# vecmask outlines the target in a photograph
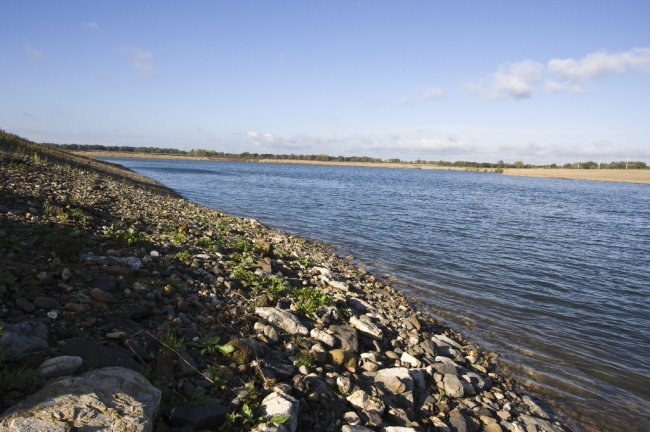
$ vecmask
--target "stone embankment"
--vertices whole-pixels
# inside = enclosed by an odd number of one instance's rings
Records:
[[[414,309],[401,293],[319,244],[264,227],[254,220],[242,219],[190,203],[158,184],[118,167],[47,149],[6,134],[1,136],[0,197],[0,312],[3,367],[0,372],[1,431],[70,431],[74,430],[183,431],[219,430],[306,431],[558,431],[569,430],[498,373],[494,357],[458,337],[445,325]]]

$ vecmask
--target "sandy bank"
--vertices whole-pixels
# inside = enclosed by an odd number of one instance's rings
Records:
[[[508,169],[504,170],[504,175],[518,176],[548,178],[553,178],[579,180],[637,183],[646,184],[650,184],[650,170],[617,170],[611,169],[595,170],[591,169],[587,170],[569,169],[555,169],[533,168],[531,169]]]

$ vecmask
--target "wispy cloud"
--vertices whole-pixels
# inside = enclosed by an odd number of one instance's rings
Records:
[[[154,63],[154,58],[152,53],[134,46],[130,46],[122,49],[122,51],[128,55],[132,65],[136,68],[140,76],[145,77],[150,77],[156,73],[156,69]]]
[[[399,102],[400,105],[409,105],[413,102],[408,98],[404,97],[400,99]]]
[[[638,70],[650,74],[650,48],[637,48],[628,51],[611,54],[604,51],[589,54],[578,61],[572,58],[564,59],[553,59],[548,62],[547,67],[548,71],[561,81],[559,82],[550,81],[547,85],[547,89],[552,92],[569,91],[573,92],[582,91],[581,83],[596,77],[633,70]]]
[[[94,30],[98,30],[99,28],[99,26],[94,22],[82,22],[81,25],[84,28]]]
[[[41,51],[28,44],[24,44],[24,51],[28,54],[34,58],[39,60],[43,58],[43,53],[42,55]]]
[[[428,100],[433,100],[440,99],[445,97],[445,93],[444,89],[440,88],[427,88],[429,89],[424,89],[424,90],[421,96],[421,100],[427,101]]]
[[[468,84],[464,87],[471,92],[482,98],[494,100],[501,100],[510,97],[514,99],[525,99],[531,97],[535,87],[543,79],[544,69],[544,65],[531,60],[524,61],[503,66],[488,79],[474,84]]]

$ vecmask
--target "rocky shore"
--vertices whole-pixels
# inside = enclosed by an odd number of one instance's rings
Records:
[[[188,202],[159,184],[120,167],[44,147],[0,131],[0,307],[1,339],[0,399],[4,411],[0,419],[0,431],[205,431],[209,430],[308,431],[553,431],[570,430],[499,373],[495,357],[459,337],[442,323],[418,311],[402,293],[319,244],[268,228],[254,220],[241,219]]]

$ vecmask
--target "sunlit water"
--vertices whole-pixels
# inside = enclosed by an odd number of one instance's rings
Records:
[[[388,277],[430,306],[429,311],[478,344],[498,353],[501,365],[538,394],[553,400],[553,405],[588,430],[647,430],[650,426],[650,185],[511,177],[494,174],[447,171],[132,159],[110,159],[167,185],[191,201],[240,216],[254,218],[269,226],[335,245]]]

